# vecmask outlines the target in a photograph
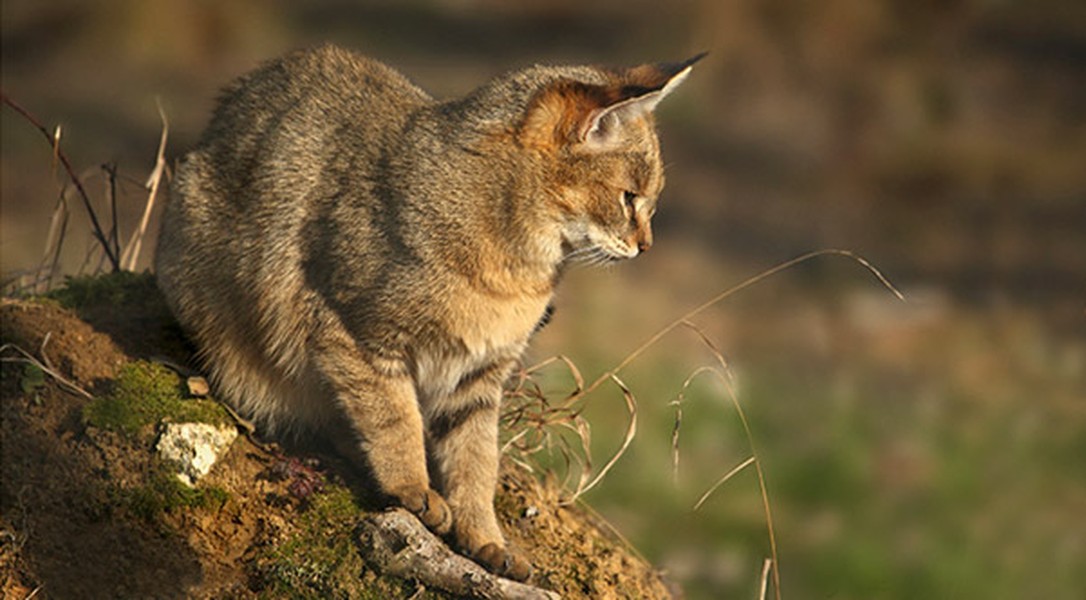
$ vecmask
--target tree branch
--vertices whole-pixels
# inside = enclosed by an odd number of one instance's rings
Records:
[[[406,579],[417,580],[427,587],[440,589],[458,595],[491,600],[558,600],[558,594],[491,574],[472,561],[451,551],[446,544],[424,527],[418,519],[402,508],[368,516],[360,526],[359,538],[365,559],[382,572]]]

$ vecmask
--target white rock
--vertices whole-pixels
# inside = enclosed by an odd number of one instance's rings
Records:
[[[189,486],[194,485],[196,481],[208,473],[213,465],[224,455],[238,435],[235,426],[217,426],[205,423],[168,423],[157,442],[156,449],[161,457],[178,465],[179,469],[178,477]]]

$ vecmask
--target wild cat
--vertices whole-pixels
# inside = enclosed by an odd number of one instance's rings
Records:
[[[181,160],[164,217],[156,261],[158,283],[176,317],[195,342],[221,396],[271,431],[326,435],[344,452],[367,463],[382,491],[491,571],[523,581],[531,565],[508,550],[492,508],[499,463],[498,423],[502,386],[548,307],[563,269],[572,262],[606,262],[633,258],[652,245],[651,221],[664,180],[652,109],[688,75],[695,60],[622,69],[536,66],[500,76],[459,99],[437,101],[384,64],[330,45],[271,61],[227,87],[197,148]]]

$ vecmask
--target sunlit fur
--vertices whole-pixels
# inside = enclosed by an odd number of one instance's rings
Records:
[[[585,67],[533,67],[501,76],[463,98],[438,102],[384,64],[330,46],[293,54],[266,64],[227,88],[198,147],[181,161],[163,223],[156,265],[159,284],[173,311],[198,347],[218,393],[270,432],[326,435],[346,453],[368,463],[382,491],[415,512],[435,531],[451,530],[458,547],[500,573],[527,577],[528,563],[508,553],[492,507],[498,462],[497,419],[502,385],[547,308],[564,266],[573,262],[596,264],[633,257],[652,245],[650,219],[664,181],[651,109],[689,70],[688,64],[613,70]]]

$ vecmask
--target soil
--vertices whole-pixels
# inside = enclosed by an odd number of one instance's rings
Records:
[[[4,343],[0,400],[2,419],[0,458],[0,589],[4,598],[258,598],[262,597],[441,598],[446,594],[373,572],[355,541],[355,525],[365,512],[382,509],[362,477],[347,464],[321,447],[282,447],[241,436],[194,491],[179,485],[153,454],[154,423],[132,435],[89,420],[87,405],[114,394],[120,373],[140,360],[190,365],[191,352],[157,294],[150,276],[125,276],[108,283],[119,293],[98,294],[94,283],[76,282],[52,299],[0,300],[0,337]],[[557,486],[506,465],[496,501],[507,535],[536,565],[532,584],[571,598],[666,598],[670,591],[658,572],[609,533],[606,525],[581,507],[560,505]],[[47,370],[28,365],[16,347],[28,353]],[[164,370],[181,390],[181,378]]]

